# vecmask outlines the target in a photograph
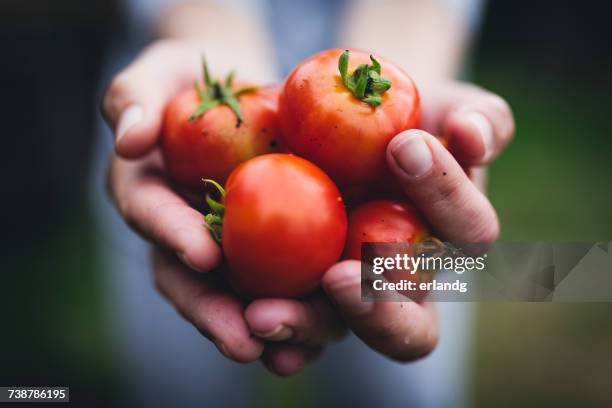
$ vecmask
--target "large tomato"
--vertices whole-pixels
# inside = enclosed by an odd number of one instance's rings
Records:
[[[430,233],[426,224],[416,209],[411,204],[390,200],[377,200],[365,203],[350,212],[348,222],[347,240],[343,255],[343,259],[354,259],[369,263],[376,257],[389,257],[393,258],[397,255],[417,256],[412,245],[407,245],[403,247],[379,245],[375,247],[371,247],[364,253],[365,259],[362,260],[361,243],[399,243],[414,244],[429,238]],[[404,279],[417,283],[430,281],[432,276],[430,272],[389,269],[383,275],[389,282],[399,282]],[[422,301],[429,292],[421,290],[406,291],[397,293],[415,301]]]
[[[273,87],[255,88],[248,85],[235,86],[231,78],[222,84],[218,81],[210,79],[206,73],[203,88],[187,89],[175,96],[168,104],[164,113],[162,141],[162,150],[167,170],[172,179],[188,187],[203,187],[202,178],[211,178],[223,183],[231,171],[239,164],[255,156],[267,153],[280,151],[279,145],[280,141],[277,110],[279,89]]]
[[[297,66],[287,79],[281,92],[279,103],[279,116],[282,132],[288,146],[291,151],[314,162],[324,170],[342,187],[370,184],[384,177],[386,167],[385,152],[388,143],[398,132],[418,126],[419,96],[413,81],[399,68],[383,58],[375,58],[364,52],[333,49],[318,53]]]
[[[240,165],[232,173],[226,182],[221,236],[223,251],[226,258],[228,279],[233,288],[238,292],[249,297],[298,297],[316,289],[324,272],[340,258],[346,238],[347,219],[344,204],[337,187],[323,171],[309,161],[290,154],[269,154],[254,158]]]

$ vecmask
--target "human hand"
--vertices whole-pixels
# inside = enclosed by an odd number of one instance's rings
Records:
[[[197,70],[186,69],[185,56],[194,53],[191,48],[165,43],[151,48],[116,79],[110,87],[103,104],[104,113],[117,135],[116,154],[112,161],[109,179],[110,189],[121,214],[136,230],[167,249],[156,249],[154,268],[157,286],[189,321],[214,342],[225,355],[237,361],[253,361],[263,353],[263,341],[251,337],[249,330],[268,342],[263,358],[269,368],[278,374],[288,375],[298,370],[307,361],[315,357],[326,341],[343,331],[344,325],[335,311],[324,298],[316,297],[307,301],[264,299],[253,302],[243,315],[243,304],[227,292],[214,276],[195,276],[189,269],[209,271],[218,265],[221,255],[205,229],[200,227],[202,215],[171,189],[165,179],[159,155],[155,148],[160,127],[161,113],[167,99],[197,76]],[[375,349],[398,359],[411,359],[427,353],[435,343],[437,329],[433,307],[411,304],[405,308],[412,320],[424,322],[422,329],[413,324],[411,347],[405,350],[391,341],[374,344],[367,333],[386,333],[378,325],[381,316],[389,314],[383,310],[363,320],[349,318],[352,300],[357,299],[358,308],[364,305],[352,287],[355,264],[346,261],[331,269],[322,283],[329,297],[336,302],[350,327]],[[424,108],[425,123],[430,123],[432,127],[444,125],[458,134],[456,141],[470,140],[467,151],[479,149],[472,129],[456,118],[453,126],[450,96],[473,103],[484,98],[475,98],[467,92],[442,93],[443,99],[432,98],[431,108]],[[188,269],[168,253],[168,249],[176,253]],[[396,338],[401,331],[395,327],[388,337]],[[140,157],[136,162],[125,160],[118,155],[129,158]],[[461,93],[466,99],[457,97]]]
[[[102,113],[115,133],[115,150],[110,163],[108,181],[109,191],[120,214],[129,225],[154,244],[152,265],[156,287],[196,329],[212,341],[226,357],[239,362],[250,362],[262,357],[264,344],[262,340],[252,337],[244,318],[244,306],[241,300],[231,294],[220,278],[221,251],[203,224],[203,215],[192,206],[186,197],[179,194],[167,180],[157,143],[160,132],[163,109],[168,100],[184,87],[191,86],[199,74],[199,47],[185,40],[167,40],[152,45],[112,81],[102,102]],[[266,364],[274,370],[283,373],[283,347],[275,347],[262,358],[276,360],[280,354],[280,362]],[[229,70],[233,61],[215,59],[216,69]]]
[[[499,232],[499,225],[494,209],[476,184],[482,181],[481,172],[470,171],[474,176],[473,183],[462,167],[480,166],[489,163],[498,156],[511,139],[514,131],[514,121],[508,105],[499,97],[474,86],[455,82],[444,82],[430,88],[422,87],[422,113],[424,130],[410,130],[397,135],[389,144],[387,153],[390,168],[399,181],[408,198],[417,206],[434,228],[438,236],[445,240],[459,242],[490,243],[496,240]],[[322,285],[326,294],[335,305],[345,324],[371,348],[389,357],[402,361],[410,361],[424,356],[434,349],[440,333],[434,303],[398,302],[361,302],[360,262],[344,260],[328,270],[323,279]],[[248,326],[259,331],[284,325],[290,329],[285,333],[293,333],[291,339],[299,339],[304,331],[311,337],[316,337],[321,323],[316,313],[308,313],[309,306],[294,301],[276,303],[275,318],[264,319],[264,312],[257,310],[257,301],[248,307],[246,315]],[[450,142],[448,150],[428,132],[445,137]],[[300,328],[291,324],[301,316]],[[269,340],[286,340],[282,338]]]

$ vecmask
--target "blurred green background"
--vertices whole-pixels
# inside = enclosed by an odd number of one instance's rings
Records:
[[[571,2],[492,1],[474,53],[473,74],[476,82],[504,96],[514,109],[517,125],[516,140],[490,170],[490,195],[501,219],[503,240],[610,240],[612,236],[612,164],[612,129],[609,111],[612,106],[610,34],[605,32],[607,14],[600,9],[601,2],[584,2],[578,11]],[[28,147],[26,159],[12,154],[17,148],[8,137],[3,168],[4,189],[3,230],[16,235],[3,241],[1,288],[3,330],[0,339],[0,384],[68,384],[88,406],[110,405],[121,393],[113,347],[106,328],[101,287],[101,267],[96,249],[98,236],[84,195],[87,186],[86,171],[70,163],[50,173],[43,155],[48,151],[57,152],[68,143],[80,146],[74,154],[75,163],[86,163],[91,154],[91,140],[81,134],[68,138],[60,129],[38,132],[49,137]],[[612,406],[612,343],[611,304],[490,304],[479,304],[474,348],[476,363],[473,395],[477,406],[568,406],[585,405]],[[63,25],[54,35],[70,39],[73,49],[82,50],[94,40],[101,48],[117,11],[103,2],[94,2],[100,11],[93,16],[83,10],[84,22]],[[16,22],[22,15],[16,10],[4,15],[0,39],[7,48],[17,35],[33,47],[44,62],[49,53],[48,25],[33,24],[24,29]],[[308,372],[290,381],[269,378],[266,382],[269,403],[273,389],[279,406],[295,401],[294,392],[308,388]],[[20,107],[23,117],[16,130],[27,126],[29,103],[38,97],[33,89],[8,86],[3,108]],[[79,56],[80,70],[64,73],[65,81],[95,82],[100,54]],[[73,98],[93,101],[94,87],[81,89]],[[80,129],[92,132],[94,103]],[[58,49],[52,55],[75,58],[69,51]],[[2,78],[11,79],[9,68],[3,67]],[[50,185],[56,177],[64,181],[57,186]],[[66,15],[60,13],[58,19],[65,23]],[[16,50],[12,58],[24,58]],[[47,62],[58,71],[57,63]],[[42,107],[53,112],[53,105]]]
[[[512,106],[517,124],[516,140],[491,168],[489,192],[502,224],[502,240],[514,241],[535,240],[584,241],[610,240],[612,236],[612,163],[612,123],[609,116],[612,98],[610,34],[604,32],[602,10],[588,2],[576,7],[559,1],[551,8],[551,2],[489,2],[489,12],[475,55],[475,81],[504,96]],[[474,397],[478,406],[612,406],[612,326],[608,323],[612,310],[612,304],[485,303],[479,305],[475,348],[476,364]]]

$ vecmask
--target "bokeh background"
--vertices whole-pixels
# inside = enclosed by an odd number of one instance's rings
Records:
[[[98,238],[88,197],[100,72],[110,36],[122,27],[115,1],[42,0],[3,0],[0,4],[0,78],[3,145],[0,212],[2,232],[0,287],[0,385],[70,385],[72,396],[88,406],[116,405],[121,399],[120,366],[107,329],[109,317],[100,289],[104,278],[97,249]],[[511,147],[490,169],[490,196],[500,215],[504,240],[612,240],[612,122],[609,111],[612,106],[612,56],[608,14],[602,1],[489,1],[481,34],[472,52],[474,81],[504,96],[513,107],[517,123],[517,136]],[[612,406],[612,304],[484,304],[479,304],[474,348],[475,362],[473,395],[476,406]],[[262,395],[266,405],[308,404],[308,370],[290,381],[266,377]]]

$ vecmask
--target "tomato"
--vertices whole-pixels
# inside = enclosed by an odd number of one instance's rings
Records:
[[[350,259],[361,260],[368,263],[375,257],[394,257],[398,252],[398,247],[382,246],[370,247],[364,255],[366,259],[362,259],[361,243],[417,243],[429,238],[430,234],[427,226],[416,209],[410,204],[392,200],[377,200],[365,203],[350,212],[348,222],[347,239],[343,255],[343,259]],[[391,282],[398,282],[403,279],[412,281],[416,283],[431,281],[431,274],[417,271],[413,275],[404,270],[391,269],[384,272],[384,277]],[[413,291],[398,291],[398,293],[415,301],[422,301],[428,292],[420,290]],[[410,246],[406,246],[399,255],[406,254],[410,256],[416,256]]]
[[[383,58],[377,59],[364,52],[333,49],[318,53],[297,66],[285,81],[279,100],[279,117],[282,133],[290,151],[312,161],[329,174],[342,187],[369,184],[384,178],[386,166],[386,146],[391,139],[400,132],[417,126],[419,111],[419,95],[414,83],[401,69]]]
[[[205,81],[204,90],[198,88],[185,90],[174,97],[167,105],[164,113],[162,133],[162,151],[167,170],[172,179],[185,186],[194,188],[203,187],[202,178],[210,178],[223,183],[231,171],[239,164],[257,155],[280,151],[280,134],[278,122],[278,88],[269,87],[255,88],[248,85],[234,86],[231,79],[223,85],[209,79]]]
[[[345,243],[347,223],[346,211],[338,189],[329,177],[320,169],[309,161],[290,154],[268,154],[246,161],[234,170],[226,183],[221,237],[223,250],[226,259],[228,281],[237,292],[250,297],[298,297],[316,290],[325,271],[339,259]]]
[[[365,203],[351,211],[349,215],[347,238],[343,258],[361,260],[361,244],[365,242],[404,242],[409,243],[422,241],[430,235],[426,224],[417,210],[410,204],[392,200],[378,200]]]

